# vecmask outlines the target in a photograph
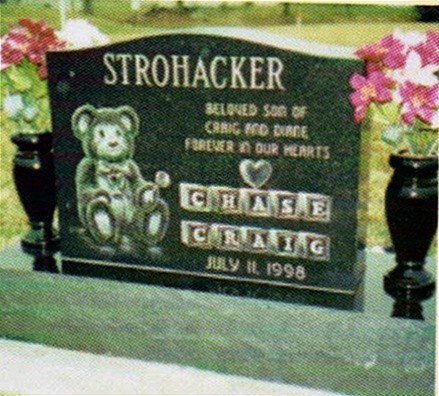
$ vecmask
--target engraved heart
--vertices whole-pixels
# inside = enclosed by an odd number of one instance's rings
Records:
[[[259,188],[263,186],[270,179],[272,172],[272,165],[266,160],[255,160],[245,159],[240,162],[239,168],[240,174],[245,183],[249,185],[254,188]]]

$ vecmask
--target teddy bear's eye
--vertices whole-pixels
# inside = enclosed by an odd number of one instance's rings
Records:
[[[102,138],[104,138],[105,135],[104,130],[100,129],[102,130],[99,130],[99,136]]]
[[[121,136],[121,132],[118,128],[116,131],[116,134],[119,138]]]

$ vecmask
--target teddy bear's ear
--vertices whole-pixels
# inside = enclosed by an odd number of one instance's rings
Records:
[[[96,109],[91,105],[88,104],[77,108],[72,117],[72,127],[74,134],[78,139],[82,139],[83,135],[89,130],[90,126],[94,119],[96,114]]]
[[[139,130],[139,119],[137,114],[133,108],[129,106],[122,106],[117,109],[120,115],[120,120],[124,127],[131,133],[135,136],[138,134]]]

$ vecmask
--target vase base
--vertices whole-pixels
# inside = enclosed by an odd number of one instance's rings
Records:
[[[412,299],[420,301],[430,298],[432,296],[435,289],[435,281],[433,276],[422,268],[402,268],[398,266],[385,275],[384,280],[384,289],[388,294],[397,299],[404,299],[408,300]]]
[[[47,255],[36,256],[33,263],[33,267],[34,271],[43,272],[55,273],[59,273],[60,272],[55,259],[51,254]]]
[[[393,306],[392,317],[419,320],[424,320],[422,304],[418,301],[408,299],[410,300],[396,300]]]
[[[31,255],[40,255],[46,253],[54,253],[59,251],[60,239],[58,235],[55,231],[48,232],[42,228],[36,228],[32,227],[21,240],[21,245],[24,252]]]

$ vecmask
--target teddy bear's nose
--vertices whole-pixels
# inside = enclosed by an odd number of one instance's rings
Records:
[[[118,143],[116,140],[112,140],[108,142],[108,145],[111,147],[115,147],[119,144]]]

